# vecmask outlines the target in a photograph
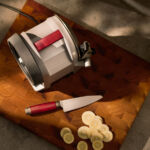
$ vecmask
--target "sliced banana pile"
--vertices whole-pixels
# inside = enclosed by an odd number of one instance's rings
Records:
[[[86,126],[82,126],[79,128],[78,129],[78,136],[82,139],[87,140],[85,139],[90,139],[92,146],[94,150],[102,150],[104,146],[103,142],[109,142],[113,139],[113,135],[109,128],[105,123],[104,125],[102,118],[100,116],[96,115],[91,111],[87,111],[82,114],[82,121]],[[74,137],[70,128],[66,127],[65,127],[61,129],[60,134],[63,139],[65,143],[70,144],[74,142]],[[88,146],[86,142],[84,141],[79,141],[77,145],[77,150],[88,150]]]
[[[70,144],[73,143],[74,139],[74,137],[70,128],[66,127],[65,127],[61,129],[60,134],[66,144]]]
[[[90,139],[91,143],[92,141],[92,146],[94,150],[101,150],[104,146],[103,142],[109,142],[113,139],[113,135],[111,131],[110,131],[108,126],[107,125],[103,123],[102,118],[100,116],[96,115],[91,111],[87,111],[82,114],[82,122],[86,125],[88,126],[81,126],[78,130],[78,136],[82,139]],[[80,150],[82,150],[81,148]]]

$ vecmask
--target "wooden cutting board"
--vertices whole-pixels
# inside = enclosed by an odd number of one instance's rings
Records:
[[[16,19],[2,43],[0,47],[0,114],[18,124],[19,124],[61,148],[65,150],[71,150],[76,149],[76,143],[80,140],[77,134],[77,128],[84,124],[81,121],[81,115],[85,110],[90,110],[103,117],[105,122],[109,125],[114,134],[114,138],[112,142],[104,144],[104,150],[118,150],[132,124],[150,89],[150,64],[128,52],[96,34],[61,16],[64,21],[71,26],[77,37],[80,43],[86,40],[90,42],[92,47],[96,49],[96,53],[92,58],[92,67],[88,68],[83,68],[76,73],[68,75],[62,79],[54,83],[48,90],[41,92],[34,92],[12,55],[7,45],[6,39],[15,32],[19,33],[27,30],[35,25],[35,23],[24,17],[19,15]],[[24,109],[29,106],[50,101],[55,101],[73,97],[88,95],[92,95],[93,94],[100,94],[104,95],[103,100],[86,107],[71,112],[65,113],[61,110],[33,117],[25,115]],[[40,21],[44,21],[48,17],[56,14],[50,10],[31,0],[28,0],[22,10],[29,14],[30,14]],[[75,136],[75,143],[67,146],[60,137],[59,133],[61,128],[66,126],[70,127],[72,129]],[[89,140],[86,141],[89,143],[89,150],[92,150]]]

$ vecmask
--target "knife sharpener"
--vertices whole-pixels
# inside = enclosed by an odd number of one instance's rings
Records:
[[[78,45],[78,42],[72,31],[67,26],[57,15],[50,17],[45,21],[25,32],[23,32],[19,35],[16,33],[11,36],[8,40],[8,44],[12,53],[14,56],[20,67],[26,76],[31,85],[35,91],[38,91],[49,88],[53,82],[72,72],[76,72],[79,68],[83,67],[87,67],[91,65],[90,60],[90,56],[94,53],[93,49],[91,49],[90,45],[86,40],[82,45]]]

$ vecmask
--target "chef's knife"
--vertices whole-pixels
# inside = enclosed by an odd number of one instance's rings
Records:
[[[103,96],[99,95],[94,95],[92,96],[85,96],[76,98],[66,99],[68,100],[63,100],[55,102],[50,102],[36,105],[32,106],[29,107],[25,109],[25,113],[29,115],[33,115],[38,114],[40,113],[49,111],[54,110],[60,107],[63,108],[63,111],[66,112],[73,110],[78,109],[82,107],[86,106],[99,100],[103,98]]]

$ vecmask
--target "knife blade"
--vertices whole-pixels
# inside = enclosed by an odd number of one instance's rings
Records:
[[[103,97],[100,95],[95,95],[93,96],[87,96],[75,98],[65,100],[61,101],[60,100],[60,105],[63,109],[64,113],[65,112],[77,109],[88,105],[95,102]]]
[[[55,102],[50,102],[36,105],[32,106],[29,107],[25,109],[25,113],[29,115],[33,115],[46,112],[49,111],[54,110],[60,107],[62,108],[64,112],[66,112],[77,109],[84,107],[93,103],[103,98],[103,96],[99,95],[95,95],[91,96],[86,96],[75,98],[68,99]]]

